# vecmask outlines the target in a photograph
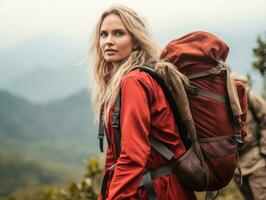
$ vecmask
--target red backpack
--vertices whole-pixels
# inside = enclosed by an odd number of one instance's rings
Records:
[[[192,147],[176,162],[175,171],[179,180],[194,190],[199,191],[209,191],[218,190],[227,185],[233,177],[237,164],[237,146],[238,142],[242,142],[242,137],[246,135],[246,132],[244,124],[247,111],[247,97],[244,85],[239,83],[235,83],[230,76],[228,66],[224,63],[227,56],[229,49],[225,43],[215,36],[206,32],[193,32],[170,42],[165,48],[162,54],[162,57],[174,64],[180,72],[187,76],[190,81],[190,85],[186,87],[189,104],[190,109],[194,123],[194,133],[190,133],[190,138],[192,142]]]

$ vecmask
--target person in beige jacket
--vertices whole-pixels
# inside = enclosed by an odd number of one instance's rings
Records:
[[[266,103],[264,99],[259,95],[254,92],[250,87],[250,82],[248,78],[244,76],[234,74],[233,77],[237,80],[241,81],[245,83],[248,95],[248,111],[246,123],[248,135],[245,138],[245,142],[243,146],[239,147],[239,163],[243,178],[242,184],[237,183],[240,190],[246,200],[266,200]]]

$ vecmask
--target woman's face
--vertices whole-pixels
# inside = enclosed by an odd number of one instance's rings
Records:
[[[106,16],[102,22],[100,29],[100,42],[99,40],[101,50],[105,60],[114,64],[122,60],[130,55],[133,50],[136,46],[133,41],[133,39],[126,28],[122,22],[121,18],[119,16],[114,14],[111,14]]]

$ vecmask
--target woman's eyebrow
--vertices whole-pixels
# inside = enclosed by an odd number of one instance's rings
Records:
[[[116,28],[110,31],[113,33],[120,32],[124,32],[127,31],[123,28]],[[108,30],[102,29],[100,30],[100,34],[103,33],[108,33]]]
[[[125,31],[125,29],[123,28],[117,28],[115,29],[111,30],[113,31]]]
[[[107,31],[105,30],[100,30],[99,34],[104,34],[102,33],[107,34]]]

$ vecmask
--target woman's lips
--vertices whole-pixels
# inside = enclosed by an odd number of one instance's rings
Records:
[[[118,51],[113,49],[108,49],[104,51],[106,52],[105,53],[108,55],[112,55],[116,53]]]
[[[117,50],[110,48],[106,49],[105,52],[107,52],[111,51],[111,52],[115,51],[116,53]]]

